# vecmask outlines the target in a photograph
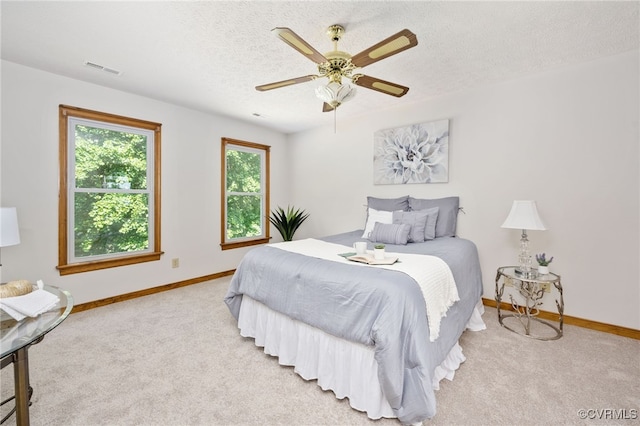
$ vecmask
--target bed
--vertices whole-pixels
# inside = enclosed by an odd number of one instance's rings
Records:
[[[477,250],[472,241],[445,234],[455,233],[455,217],[446,215],[458,210],[457,202],[442,204],[441,200],[416,200],[411,211],[411,197],[403,197],[406,203],[399,203],[397,199],[377,199],[369,196],[365,229],[321,238],[266,245],[252,249],[245,255],[232,278],[225,300],[243,336],[250,337],[269,354],[278,357],[281,365],[293,365],[297,374],[308,380],[315,380],[325,390],[332,390],[339,399],[347,397],[351,406],[375,420],[382,417],[395,418],[405,424],[415,424],[436,415],[435,390],[443,377],[451,378],[465,358],[457,341],[465,329],[479,330],[485,328],[481,316],[482,281]],[[399,262],[389,266],[370,266],[348,261],[342,254],[352,251],[355,241],[368,241],[370,250],[374,243],[385,241],[387,255],[399,256]],[[429,230],[421,226],[424,211],[434,209],[433,201],[438,205]],[[441,228],[436,232],[439,217]]]

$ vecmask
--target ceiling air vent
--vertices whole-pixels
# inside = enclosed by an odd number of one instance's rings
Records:
[[[85,61],[84,64],[85,66],[109,73],[117,76],[121,75],[121,71],[101,65],[93,62],[87,61]]]

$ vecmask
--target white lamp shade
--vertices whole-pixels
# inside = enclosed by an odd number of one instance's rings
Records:
[[[18,224],[16,208],[14,207],[2,207],[0,210],[0,247],[16,245],[20,243],[19,229]]]
[[[330,82],[329,84],[317,87],[316,90],[316,96],[334,108],[334,109],[343,103],[346,102],[354,97],[356,93],[356,89],[350,85],[346,84],[342,84],[335,82]]]
[[[531,200],[517,200],[514,201],[510,212],[507,218],[501,227],[505,228],[527,230],[547,230],[541,219],[537,209],[536,202]]]

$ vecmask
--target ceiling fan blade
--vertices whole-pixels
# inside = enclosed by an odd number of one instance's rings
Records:
[[[323,112],[329,112],[334,110],[334,108],[329,104],[325,102],[323,104]]]
[[[289,28],[277,27],[272,30],[279,38],[314,62],[319,64],[322,63],[327,62],[327,59],[320,53]]]
[[[358,67],[364,67],[415,46],[418,44],[416,35],[407,29],[404,29],[396,34],[357,54],[351,58],[352,63]]]
[[[409,91],[408,87],[386,81],[361,74],[353,76],[352,80],[353,84],[370,89],[396,97],[402,97]]]
[[[301,83],[313,80],[318,77],[315,75],[309,75],[300,77],[262,85],[254,87],[257,91],[265,91],[279,88]]]

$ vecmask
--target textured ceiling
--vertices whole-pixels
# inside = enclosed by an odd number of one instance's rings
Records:
[[[275,27],[289,27],[323,54],[334,47],[324,32],[329,25],[340,24],[347,30],[338,48],[354,55],[406,27],[417,35],[418,46],[364,68],[363,74],[411,87],[406,96],[399,99],[360,87],[355,98],[338,108],[338,120],[457,91],[636,49],[639,45],[639,2],[399,2],[395,1],[299,2],[165,2],[111,2],[1,1],[2,59],[78,79],[208,112],[230,116],[288,133],[333,123],[333,114],[321,112],[323,103],[315,97],[314,90],[321,80],[259,93],[254,86],[316,73],[316,65],[269,32]],[[86,60],[123,72],[117,76],[85,66]]]

